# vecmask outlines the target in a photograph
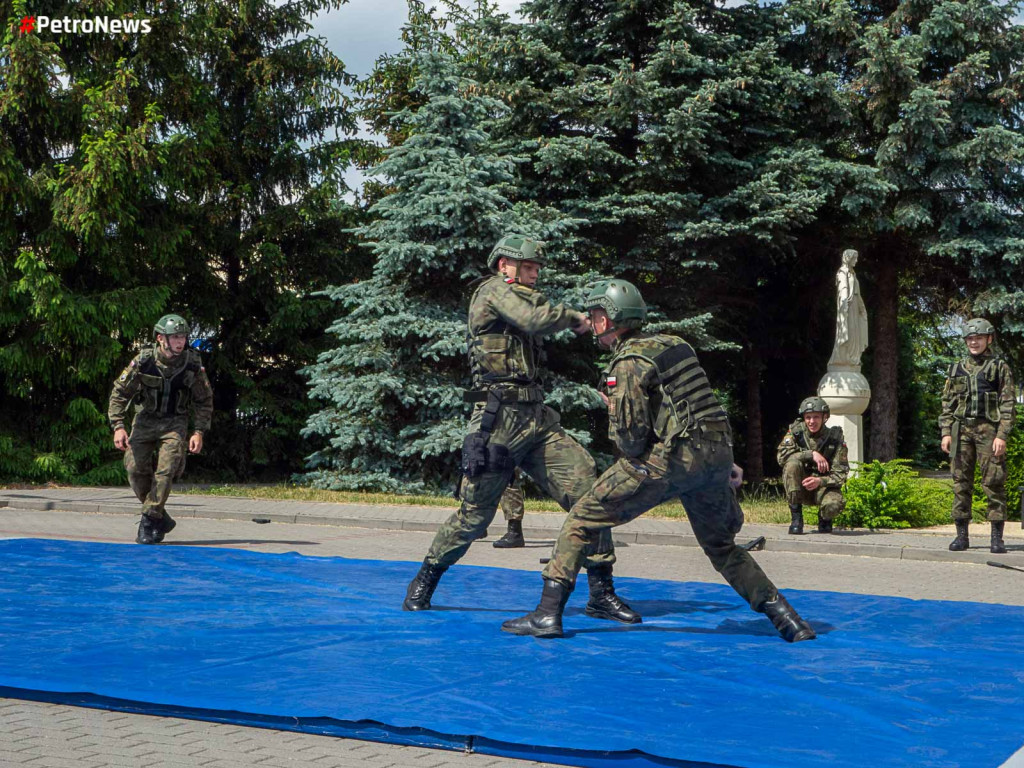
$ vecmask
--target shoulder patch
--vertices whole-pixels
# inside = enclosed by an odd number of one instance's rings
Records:
[[[617,378],[615,374],[607,374],[605,383],[607,387],[612,388],[616,386],[617,382]]]
[[[791,445],[795,442],[794,441],[793,437],[790,435],[786,435],[783,442],[787,445]]]
[[[505,279],[504,277],[504,282],[508,284],[512,284],[516,283],[514,278],[506,277]]]

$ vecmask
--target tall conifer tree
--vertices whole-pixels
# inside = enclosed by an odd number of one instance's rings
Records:
[[[504,109],[498,101],[481,93],[479,85],[465,76],[455,45],[420,2],[410,2],[410,21],[404,32],[408,47],[399,58],[381,61],[395,72],[411,73],[413,96],[393,120],[392,134],[402,143],[387,150],[375,173],[388,193],[370,208],[373,220],[356,231],[374,257],[373,275],[365,281],[332,287],[328,292],[343,314],[329,329],[339,344],[307,369],[313,398],[327,405],[307,422],[306,434],[328,439],[329,445],[311,457],[312,472],[307,476],[317,487],[431,491],[452,479],[467,413],[461,396],[469,375],[466,359],[466,311],[470,283],[485,272],[486,256],[503,233],[514,231],[564,244],[572,223],[536,206],[513,204],[516,156],[494,151],[487,127]],[[389,85],[393,78],[379,74],[374,81]]]

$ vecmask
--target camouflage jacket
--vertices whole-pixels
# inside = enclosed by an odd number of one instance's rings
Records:
[[[108,406],[108,419],[112,429],[124,428],[129,405],[134,401],[137,413],[160,419],[174,419],[187,418],[190,403],[194,411],[195,431],[203,433],[209,430],[213,412],[213,395],[210,383],[197,350],[187,349],[173,361],[166,362],[155,345],[140,352],[129,364],[114,383]]]
[[[579,324],[585,320],[585,315],[562,304],[554,305],[537,290],[497,275],[484,279],[476,289],[470,302],[468,317],[468,350],[473,388],[484,389],[497,384],[512,384],[522,386],[535,386],[538,382],[538,368],[542,360],[541,337]]]
[[[996,437],[1006,440],[1015,424],[1015,393],[1012,373],[1006,362],[994,356],[990,349],[976,358],[970,355],[953,364],[948,373],[942,396],[942,409],[939,422],[942,437],[951,435],[954,421],[961,421],[968,418],[979,419],[998,424]]]
[[[658,334],[632,333],[618,339],[612,359],[603,373],[600,389],[609,398],[609,437],[623,455],[631,458],[640,456],[656,443],[672,444],[676,437],[686,437],[696,426],[721,432],[729,432],[727,417],[711,390],[705,373],[698,363],[695,353],[690,345],[678,337]]]
[[[848,450],[843,431],[839,426],[825,427],[815,435],[811,433],[802,419],[797,419],[790,427],[777,449],[777,459],[780,467],[795,456],[811,470],[811,476],[822,477],[824,487],[838,488],[843,486],[849,474]],[[817,450],[829,463],[829,471],[825,474],[819,473],[812,455]]]

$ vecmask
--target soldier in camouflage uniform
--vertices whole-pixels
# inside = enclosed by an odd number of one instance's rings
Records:
[[[542,351],[542,337],[570,327],[579,335],[589,331],[588,317],[563,305],[552,305],[534,286],[544,259],[541,243],[515,234],[501,238],[488,259],[488,268],[498,273],[481,279],[470,301],[468,351],[474,390],[466,392],[466,401],[475,403],[462,453],[461,507],[439,530],[418,573],[409,586],[403,608],[412,611],[430,609],[430,599],[443,573],[463,556],[473,541],[483,537],[515,468],[520,468],[567,511],[590,488],[596,476],[596,465],[586,450],[562,429],[559,414],[544,404],[544,394],[537,380]],[[639,623],[642,618],[614,593],[611,569],[615,559],[610,530],[590,541],[584,556],[590,587],[587,614],[624,623]]]
[[[141,544],[157,544],[177,525],[164,508],[174,480],[179,479],[184,470],[190,404],[194,413],[194,429],[187,441],[187,451],[196,454],[201,451],[205,432],[209,429],[212,415],[213,393],[198,352],[188,347],[189,326],[183,318],[173,314],[162,317],[155,326],[156,343],[138,354],[115,381],[110,398],[108,412],[115,447],[125,452],[124,461],[131,487],[143,505],[136,541]],[[129,436],[125,428],[128,406],[134,400],[137,409]]]
[[[671,498],[681,499],[697,540],[714,567],[755,611],[766,613],[783,637],[791,643],[815,638],[815,632],[792,608],[746,550],[734,543],[744,519],[730,478],[740,472],[733,462],[732,440],[728,417],[716,398],[691,346],[678,337],[640,332],[647,308],[635,285],[616,279],[599,283],[588,296],[587,307],[598,342],[614,351],[600,387],[609,409],[609,435],[622,455],[574,506],[561,531],[546,569],[540,603],[532,613],[504,622],[503,631],[539,637],[561,637],[563,609],[574,586],[584,549],[600,533],[626,523]]]
[[[1007,515],[1005,490],[1006,472],[1005,457],[1007,440],[1015,422],[1015,392],[1012,374],[1006,362],[995,356],[991,347],[996,329],[987,320],[976,318],[966,324],[963,334],[969,355],[950,366],[942,397],[942,410],[939,421],[942,450],[951,456],[950,464],[954,485],[953,519],[958,534],[948,548],[952,551],[963,551],[969,547],[968,527],[972,514],[972,496],[976,463],[980,463],[982,486],[988,501],[987,519],[991,522],[990,552],[1006,553],[1002,532]]]
[[[831,413],[827,402],[819,397],[810,397],[803,400],[798,410],[799,419],[792,423],[777,450],[777,459],[783,471],[783,481],[791,513],[791,523],[788,533],[798,535],[803,534],[803,505],[817,505],[819,509],[818,533],[833,533],[833,521],[842,511],[845,505],[842,490],[849,473],[848,452],[842,427],[824,427]]]
[[[525,546],[522,524],[525,513],[525,501],[523,492],[521,471],[516,468],[512,480],[501,497],[500,506],[507,524],[507,531],[502,537],[494,542],[492,546],[496,548],[520,548]]]

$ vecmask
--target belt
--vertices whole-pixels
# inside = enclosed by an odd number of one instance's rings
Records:
[[[972,427],[982,424],[996,424],[997,422],[990,421],[989,419],[980,417],[974,418],[963,418],[959,420],[962,425]]]
[[[507,388],[493,388],[489,390],[466,390],[463,394],[464,402],[473,403],[486,402],[490,393],[495,393],[502,403],[525,402],[535,402],[540,403],[544,401],[544,392],[538,387],[509,387]]]

